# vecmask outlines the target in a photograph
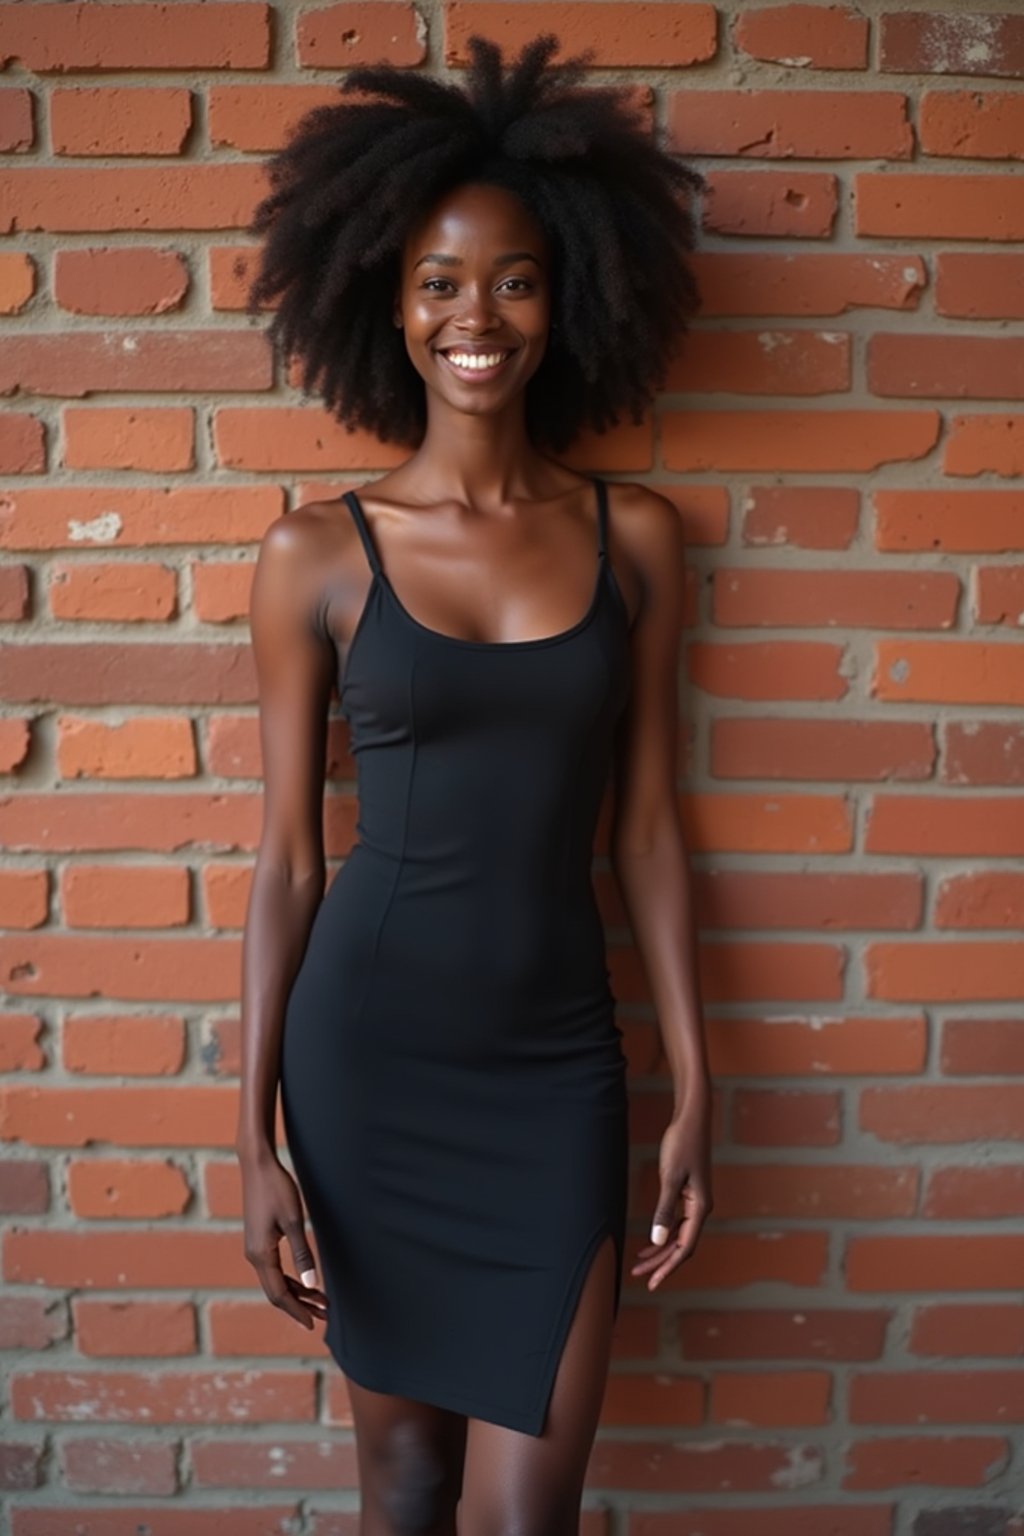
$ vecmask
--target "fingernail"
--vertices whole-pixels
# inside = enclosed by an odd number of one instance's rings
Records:
[[[301,1280],[304,1285],[310,1288],[315,1288],[317,1279],[316,1272],[313,1268],[305,1271],[301,1275]]]
[[[668,1228],[660,1224],[655,1223],[651,1229],[651,1241],[656,1244],[662,1244],[667,1240],[668,1234]]]

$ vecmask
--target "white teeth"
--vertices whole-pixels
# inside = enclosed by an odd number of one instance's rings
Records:
[[[483,355],[477,354],[462,354],[452,352],[445,354],[455,366],[471,370],[479,370],[495,366],[502,361],[507,354],[503,352]]]

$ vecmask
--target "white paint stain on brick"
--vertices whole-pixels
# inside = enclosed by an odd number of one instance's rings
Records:
[[[115,542],[123,530],[123,520],[119,514],[113,511],[108,511],[90,520],[68,519],[68,538],[74,542],[109,544]]]

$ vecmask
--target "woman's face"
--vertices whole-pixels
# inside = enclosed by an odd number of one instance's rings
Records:
[[[467,183],[446,194],[410,233],[404,244],[394,318],[403,325],[408,355],[428,388],[456,409],[470,413],[493,413],[522,391],[544,356],[550,323],[549,252],[543,230],[521,200],[505,188],[485,183]]]

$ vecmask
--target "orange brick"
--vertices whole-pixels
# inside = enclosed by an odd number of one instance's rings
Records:
[[[672,148],[682,155],[722,155],[769,159],[796,157],[827,159],[911,159],[914,146],[913,133],[907,118],[907,99],[902,93],[886,91],[684,90],[673,94],[668,105]]]
[[[308,1371],[218,1371],[100,1371],[71,1374],[60,1371],[25,1371],[13,1376],[9,1385],[14,1419],[80,1422],[86,1403],[91,1422],[166,1424],[182,1423],[311,1422],[314,1416],[315,1379]]]
[[[212,144],[248,151],[272,151],[282,147],[303,116],[317,107],[346,103],[347,99],[336,84],[302,86],[286,85],[214,85],[208,92],[209,133]],[[299,20],[300,36],[303,28],[323,16],[323,11],[303,14]],[[380,4],[406,10],[397,0],[378,0],[372,8],[380,24]],[[354,6],[346,5],[346,30],[355,30],[351,16]],[[359,36],[357,50],[365,50],[365,37]]]
[[[9,337],[0,358],[0,393],[17,389],[32,394],[80,397],[93,391],[261,391],[272,387],[272,361],[265,337],[258,334],[217,331],[171,332],[161,331],[120,334],[118,350],[112,350],[104,333],[72,333]]]
[[[919,1234],[912,1236],[857,1235],[848,1240],[845,1267],[847,1289],[854,1291],[928,1292],[934,1290],[1019,1290],[1020,1265],[1024,1257],[1024,1237],[1016,1234],[1003,1236],[976,1235],[966,1242],[962,1235]]]
[[[54,154],[70,156],[177,155],[182,149],[192,125],[192,103],[188,89],[148,86],[141,88],[95,88],[55,89],[50,95],[51,134]]]
[[[710,1421],[734,1427],[774,1427],[824,1424],[829,1421],[832,1379],[829,1372],[806,1370],[782,1372],[749,1372],[737,1371],[716,1374],[712,1379],[709,1414]]]
[[[30,91],[19,87],[5,87],[0,92],[0,151],[5,153],[18,152],[31,148],[34,142],[34,100]]]
[[[787,4],[742,12],[733,26],[733,40],[739,49],[754,58],[798,68],[839,69],[864,69],[868,63],[868,20],[853,11],[838,5]]]
[[[859,495],[854,489],[811,486],[754,486],[749,489],[743,503],[742,541],[747,545],[788,546],[813,549],[844,549],[849,547],[857,533],[859,518]]]
[[[67,467],[77,469],[136,469],[157,472],[170,472],[191,469],[195,464],[194,441],[194,413],[190,407],[117,408],[67,407],[63,414],[64,440],[64,461]]]
[[[1024,415],[995,415],[973,414],[968,416],[955,416],[951,418],[944,448],[943,469],[946,474],[970,476],[988,471],[1011,479],[1024,475]]]
[[[865,955],[870,996],[896,1001],[1005,1001],[1014,999],[1024,984],[1024,944],[995,941],[975,941],[955,944],[939,943],[872,944]]]
[[[1024,852],[1024,805],[1019,797],[960,796],[932,794],[925,797],[882,793],[876,795],[870,810],[865,846],[867,852],[942,854],[952,856],[1015,857]]]
[[[80,552],[82,530],[101,536],[104,529],[116,530],[119,549],[188,544],[201,545],[259,541],[270,522],[284,511],[283,489],[270,485],[246,485],[228,486],[203,484],[174,487],[67,487],[55,485],[42,489],[10,489],[3,498],[4,519],[0,519],[0,548],[8,550],[73,549]]]
[[[1018,176],[951,174],[924,171],[890,172],[859,172],[854,179],[855,201],[855,233],[861,236],[945,238],[1003,241],[1016,241],[1024,237],[1024,184]]]
[[[177,1073],[183,1065],[185,1048],[184,1021],[179,1017],[159,1017],[146,1014],[105,1016],[101,1015],[71,1014],[65,1019],[63,1029],[63,1063],[68,1071],[106,1075],[164,1075]]]
[[[29,1087],[18,1084],[0,1090],[0,1135],[6,1140],[25,1140],[34,1145],[81,1146],[93,1141],[110,1142],[120,1146],[233,1146],[236,1093],[230,1088],[218,1086],[136,1086],[131,1088],[57,1087]],[[67,1238],[75,1234],[50,1234]],[[196,1277],[197,1286],[206,1283]]]
[[[45,433],[43,423],[40,419],[29,414],[19,413],[0,417],[0,472],[8,474],[42,473],[46,466]]]
[[[57,563],[52,569],[49,593],[51,610],[55,618],[65,621],[151,622],[168,620],[177,613],[176,573],[170,568],[156,563],[121,562]],[[88,770],[89,757],[76,759],[74,751],[113,739],[131,740],[133,728],[109,727],[99,721],[64,723],[61,728],[78,734],[65,761],[70,774]],[[133,729],[140,736],[145,735],[145,728],[140,724]],[[91,760],[99,769],[99,761],[93,756]]]
[[[112,316],[162,314],[180,307],[188,290],[189,276],[183,257],[176,251],[133,247],[121,249],[67,249],[58,251],[54,262],[54,292],[61,308],[80,314]]]
[[[964,784],[1024,785],[1024,728],[1016,724],[980,720],[964,724],[949,722],[946,727],[941,776],[949,783]]]
[[[206,1309],[210,1341],[210,1353],[215,1357],[255,1357],[309,1355],[330,1358],[321,1336],[312,1331],[300,1333],[295,1324],[289,1317],[268,1306],[265,1298],[261,1295],[259,1301],[212,1300]],[[196,1445],[194,1466],[200,1483],[206,1479],[200,1469],[205,1463],[200,1453],[202,1448]]]
[[[720,697],[753,700],[798,699],[839,699],[846,693],[848,685],[840,670],[843,653],[842,646],[823,642],[800,642],[776,641],[726,645],[708,642],[692,642],[686,650],[690,682],[703,691]]]
[[[1024,316],[1024,254],[1005,252],[952,252],[940,252],[936,258],[935,305],[937,313],[943,316],[970,318],[1019,318]]]
[[[0,252],[0,314],[14,314],[24,308],[35,292],[36,282],[35,267],[31,257],[22,251]]]
[[[184,925],[190,919],[188,873],[184,868],[156,866],[75,865],[61,871],[60,894],[65,922],[68,928],[166,928]]]
[[[218,463],[228,468],[277,473],[283,470],[392,467],[408,456],[408,451],[379,441],[369,432],[351,432],[322,408],[278,407],[257,410],[223,407],[214,413],[214,443]]]
[[[47,1058],[40,1047],[39,1038],[42,1028],[42,1020],[30,1015],[3,1014],[0,1018],[0,1072],[37,1071],[47,1065]]]
[[[904,929],[920,927],[922,907],[922,881],[917,873],[819,873],[804,871],[768,871],[737,868],[695,871],[693,878],[700,911],[709,928],[747,928]],[[617,923],[625,914],[615,911],[614,916]]]
[[[1010,1451],[1009,1441],[997,1436],[892,1436],[876,1440],[855,1442],[848,1450],[843,1486],[850,1489],[873,1490],[911,1486],[975,1488],[984,1486],[1006,1464]]]
[[[207,253],[211,302],[213,310],[245,311],[248,301],[248,290],[256,274],[258,263],[258,247],[250,246],[212,246]],[[264,311],[276,308],[275,302],[263,306]]]
[[[884,1141],[936,1144],[974,1141],[1020,1140],[1024,1135],[1024,1084],[973,1085],[959,1084],[930,1084],[914,1086],[864,1088],[860,1098],[860,1124],[862,1129]],[[1023,1234],[1019,1240],[1024,1250]]]
[[[561,45],[559,56],[589,47],[594,48],[593,67],[644,66],[662,69],[709,61],[716,53],[716,14],[712,4],[680,3],[669,13],[653,0],[607,0],[603,5],[576,0],[559,8],[557,30]],[[467,39],[477,31],[516,51],[539,32],[551,30],[552,10],[540,0],[519,0],[513,9],[498,0],[450,0],[445,10],[445,63],[462,66],[469,62]]]
[[[916,1073],[924,1068],[927,1033],[923,1014],[903,1017],[841,1017],[801,1019],[716,1019],[708,1021],[708,1043],[715,1076],[818,1076],[838,1074],[875,1075]]]
[[[145,167],[28,167],[0,171],[0,231],[25,230],[76,232],[151,230],[228,230],[248,227],[257,202],[267,190],[263,168],[255,164],[197,163]],[[216,7],[223,11],[227,0]]]
[[[944,550],[952,553],[985,552],[994,553],[1024,549],[1024,493],[999,490],[964,491],[910,490],[880,490],[873,494],[876,517],[875,543],[878,549],[905,552]]]
[[[955,876],[941,881],[936,898],[934,924],[941,928],[1024,928],[1024,875],[1010,872],[993,871]]]
[[[741,1090],[736,1091],[733,1102],[732,1140],[740,1146],[822,1147],[836,1145],[841,1137],[841,1099],[837,1092],[794,1090]]]
[[[726,717],[711,721],[710,767],[714,777],[795,780],[911,780],[931,777],[937,755],[931,728],[923,722],[887,722],[870,720]]]
[[[16,58],[24,69],[39,73],[125,69],[174,69],[263,68],[269,64],[269,5],[257,3],[233,3],[223,0],[214,8],[202,3],[134,3],[130,9],[96,0],[80,0],[62,5],[59,13],[47,4],[13,2],[0,5],[0,63]]]
[[[194,565],[192,571],[192,607],[196,617],[207,623],[228,623],[248,618],[255,562],[236,562],[220,563],[208,562]]]
[[[75,1216],[81,1219],[158,1219],[182,1213],[190,1197],[189,1186],[182,1169],[169,1162],[91,1159],[70,1161],[67,1178],[68,1199]]]
[[[296,30],[296,56],[299,66],[336,69],[383,62],[403,66],[422,64],[426,57],[426,27],[414,6],[402,0],[377,0],[373,3],[353,0],[349,3],[304,10],[298,19]]]
[[[920,256],[893,256],[874,251],[871,257],[857,254],[813,252],[778,253],[761,250],[746,253],[724,250],[691,253],[691,263],[700,291],[700,315],[829,316],[860,308],[916,309],[928,275]]]
[[[952,91],[926,91],[920,102],[918,130],[923,151],[927,154],[956,157],[1011,159],[1024,157],[1024,101],[1017,95],[1004,92]]]
[[[948,1074],[987,1075],[1015,1074],[1024,1076],[1024,1021],[1017,1019],[966,1018],[947,1020],[943,1027],[940,1058],[941,1071]]]
[[[960,590],[959,578],[951,572],[909,572],[874,570],[759,570],[725,567],[715,571],[713,581],[713,622],[723,626],[766,626],[836,628],[949,628],[956,620]]]
[[[1015,337],[975,337],[951,335],[874,334],[867,341],[867,373],[869,389],[876,395],[897,397],[1024,398],[1024,342]]]
[[[805,330],[733,331],[692,330],[684,337],[670,368],[665,385],[667,390],[700,393],[719,392],[808,396],[849,390],[851,381],[850,344],[848,335],[838,332],[817,333]]]
[[[958,703],[1018,705],[1024,701],[1024,679],[1016,646],[972,641],[877,641],[875,674],[872,685],[875,696],[884,700],[928,700]]]
[[[707,189],[703,212],[703,227],[710,232],[729,235],[789,238],[827,238],[831,236],[838,209],[838,186],[836,177],[826,172],[713,170],[706,175]]]
[[[924,458],[939,440],[940,418],[936,411],[808,410],[792,409],[771,411],[663,411],[661,418],[662,450],[666,467],[681,471],[756,471],[839,472],[871,470],[885,463]]]

